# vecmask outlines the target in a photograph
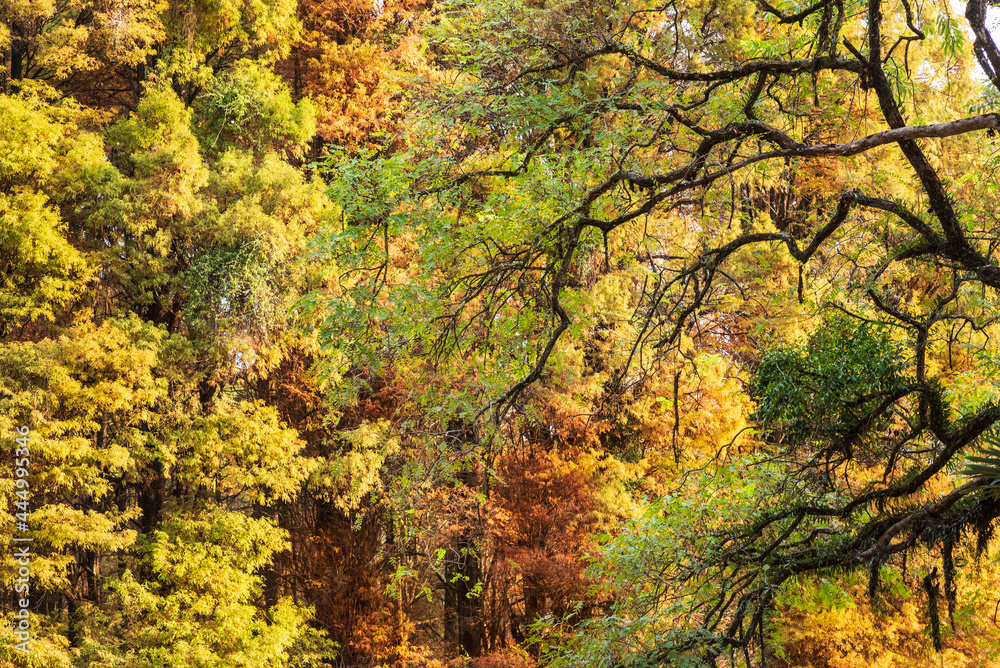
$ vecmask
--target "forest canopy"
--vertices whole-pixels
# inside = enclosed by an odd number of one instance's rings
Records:
[[[190,5],[162,3],[0,5],[3,125],[0,138],[0,532],[4,541],[1,661],[30,666],[801,666],[989,666],[1000,658],[996,524],[1000,514],[1000,380],[997,213],[1000,52],[991,33],[992,4],[900,0],[757,2],[298,0]]]

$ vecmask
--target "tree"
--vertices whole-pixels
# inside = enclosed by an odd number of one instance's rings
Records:
[[[332,145],[347,146],[382,144],[390,133],[403,106],[399,87],[407,70],[429,74],[416,34],[421,15],[430,5],[420,0],[393,0],[389,2],[365,0],[300,0],[299,15],[303,23],[302,34],[291,50],[290,56],[276,67],[286,78],[296,98],[309,96],[320,108],[318,139]]]
[[[302,454],[304,443],[253,393],[289,350],[307,344],[287,331],[287,309],[313,271],[296,260],[304,242],[326,211],[321,187],[283,159],[308,143],[315,123],[308,102],[295,104],[274,74],[245,62],[211,80],[211,93],[188,108],[171,85],[157,78],[141,93],[135,112],[118,118],[61,95],[48,84],[24,78],[13,95],[0,96],[8,121],[0,135],[6,154],[0,166],[0,235],[5,273],[0,290],[0,364],[6,373],[1,390],[3,497],[0,522],[6,540],[27,523],[33,539],[31,597],[38,660],[63,665],[119,665],[125,662],[233,665],[316,664],[331,655],[333,645],[312,627],[310,605],[287,599],[280,590],[264,601],[264,581],[277,553],[288,549],[286,530],[276,526],[277,505],[292,503],[318,462]],[[15,427],[30,428],[30,499],[14,497]],[[253,137],[226,129],[220,118],[235,109]],[[2,563],[3,582],[11,588],[18,565],[9,553]],[[220,584],[238,585],[228,607],[209,604],[221,596]],[[7,642],[2,649],[5,662],[21,658]]]
[[[441,408],[466,424],[489,417],[483,442],[491,445],[537,420],[539,387],[565,377],[569,362],[606,334],[610,372],[585,409],[598,418],[621,397],[664,382],[671,372],[714,352],[746,367],[760,438],[716,439],[717,454],[693,496],[706,507],[692,515],[667,499],[608,553],[616,567],[605,574],[634,594],[607,624],[593,623],[566,660],[588,664],[715,662],[726,653],[750,665],[752,650],[763,650],[777,593],[796,577],[835,570],[866,570],[871,594],[877,597],[883,569],[922,546],[941,551],[945,599],[954,606],[955,549],[970,536],[985,551],[999,510],[987,475],[955,476],[1000,418],[991,377],[996,288],[1000,286],[992,208],[996,80],[978,92],[961,30],[948,4],[822,0],[803,6],[766,3],[487,3],[444,6],[431,43],[439,64],[456,72],[451,84],[416,89],[424,110],[408,127],[412,155],[338,162],[332,193],[343,209],[344,225],[326,243],[345,271],[336,297],[317,295],[306,304],[332,315],[320,327],[333,379],[342,379],[348,363],[375,369],[405,365],[424,379],[423,401]],[[991,78],[1000,62],[979,2],[965,13],[975,37],[971,50]],[[596,302],[603,280],[620,280],[617,302]],[[938,581],[928,572],[925,588],[935,629]],[[680,423],[678,382],[664,398]],[[638,620],[616,630],[621,617]]]
[[[99,641],[84,647],[83,656],[92,665],[121,665],[122,660],[133,666],[286,666],[290,663],[326,658],[329,649],[318,633],[307,628],[309,612],[286,598],[262,615],[253,601],[260,594],[261,578],[253,573],[270,562],[274,552],[284,549],[282,531],[266,520],[249,518],[242,514],[215,509],[195,517],[179,515],[170,519],[139,548],[157,579],[142,584],[129,572],[125,572],[113,586],[121,611],[109,619],[100,614],[97,620],[108,626],[94,630]]]
[[[0,80],[4,92],[15,92],[27,81],[44,81],[76,95],[92,104],[111,106],[134,101],[140,93],[147,63],[155,54],[157,46],[166,36],[162,15],[166,9],[166,2],[124,2],[113,5],[89,2],[53,2],[40,4],[22,3],[6,3],[0,13],[0,51],[3,55],[4,68]]]
[[[67,222],[60,216],[59,206],[72,195],[73,188],[67,187],[82,172],[99,171],[103,155],[100,138],[87,127],[94,121],[91,113],[71,103],[51,104],[52,92],[43,87],[17,98],[2,97],[0,109],[10,123],[10,129],[2,137],[4,160],[0,168],[0,205],[3,221],[0,239],[4,252],[2,288],[0,292],[0,335],[11,336],[18,327],[22,336],[38,321],[57,320],[65,308],[82,299],[92,271],[87,258],[67,240]]]

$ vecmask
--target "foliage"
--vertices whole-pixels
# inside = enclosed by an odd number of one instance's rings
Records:
[[[303,18],[303,31],[290,56],[276,68],[286,77],[296,98],[309,96],[318,106],[318,137],[332,145],[349,147],[383,145],[394,128],[404,105],[401,99],[401,82],[410,74],[433,76],[420,47],[416,29],[421,21],[421,11],[431,4],[420,0],[393,0],[374,2],[363,0],[301,0],[299,13]]]
[[[1000,407],[997,373],[997,102],[1000,62],[983,0],[966,2],[964,20],[951,3],[878,0],[795,3],[489,0],[478,2],[307,0],[8,3],[0,8],[0,270],[0,534],[32,536],[33,665],[393,666],[660,665],[989,665],[1000,646],[983,610],[994,602]],[[30,428],[30,497],[14,481],[20,427]],[[9,590],[20,565],[4,552],[0,580]],[[0,662],[22,660],[4,628]]]
[[[407,374],[423,418],[401,423],[402,433],[463,434],[443,452],[482,484],[505,447],[601,447],[645,471],[649,493],[673,490],[639,525],[610,542],[595,577],[613,582],[610,614],[587,621],[557,661],[576,665],[753,663],[780,595],[799,576],[864,569],[876,597],[886,562],[923,544],[941,552],[949,611],[955,602],[954,548],[968,537],[987,541],[998,509],[978,491],[981,478],[963,484],[954,475],[967,449],[1000,418],[990,399],[951,405],[966,386],[987,376],[972,360],[989,351],[995,310],[985,291],[997,283],[987,205],[969,182],[947,176],[992,162],[970,133],[997,129],[993,115],[962,117],[975,87],[967,77],[970,54],[988,63],[993,39],[981,31],[971,52],[964,50],[947,6],[872,1],[850,6],[829,2],[800,7],[753,4],[596,4],[501,2],[445,5],[429,32],[431,53],[452,78],[415,86],[409,126],[399,132],[407,152],[332,157],[328,174],[342,220],[315,241],[316,256],[337,263],[339,283],[302,301],[301,310],[318,329],[326,378],[344,397],[359,393],[357,369]],[[488,563],[489,545],[471,520],[453,534],[458,545],[474,540],[481,565]],[[917,73],[948,62],[947,75],[932,80]],[[712,357],[727,371],[706,383]],[[715,421],[697,414],[702,406],[720,407]]]
[[[278,154],[305,144],[313,133],[309,103],[292,106],[287,90],[266,67],[247,62],[208,78],[217,92],[237,82],[260,97],[241,120],[249,127],[254,114],[264,120],[248,146],[205,154],[197,131],[219,119],[189,99],[191,81],[178,70],[155,75],[155,51],[168,71],[178,60],[163,28],[146,34],[160,44],[122,62],[114,51],[53,70],[40,59],[61,25],[76,25],[80,47],[110,8],[56,8],[57,22],[26,24],[15,17],[8,47],[12,95],[0,96],[7,123],[0,133],[0,238],[5,272],[0,294],[3,449],[2,531],[8,542],[27,522],[31,537],[32,660],[55,665],[289,665],[322,664],[334,647],[312,620],[310,607],[272,589],[262,598],[276,554],[288,548],[287,533],[275,526],[276,506],[296,500],[317,461],[301,455],[304,443],[273,406],[254,399],[252,391],[301,340],[286,336],[287,306],[314,271],[298,263],[298,251],[327,209],[320,187]],[[29,497],[14,496],[15,427],[29,429]],[[280,37],[249,21],[254,36],[231,35],[223,61],[233,64],[238,45],[254,51]],[[227,22],[268,7],[218,8]],[[2,580],[10,588],[19,565],[5,551]],[[118,91],[110,103],[102,95],[136,76],[142,85]],[[137,8],[119,7],[120,19],[146,20]],[[157,21],[175,19],[163,4],[149,7]],[[24,658],[5,642],[4,662]],[[225,26],[206,26],[205,40]],[[274,13],[275,26],[295,27]]]
[[[198,130],[205,150],[211,155],[235,148],[258,154],[268,151],[286,151],[300,156],[306,144],[316,133],[315,107],[307,98],[293,105],[290,92],[273,72],[256,61],[242,60],[223,76],[215,78],[199,102],[199,115],[201,119]]]
[[[264,612],[252,604],[260,592],[260,577],[252,574],[270,561],[273,553],[283,548],[283,532],[265,519],[252,520],[241,514],[209,508],[192,517],[183,515],[171,518],[140,547],[143,560],[156,576],[155,584],[138,582],[129,570],[123,573],[115,588],[116,603],[120,606],[119,628],[95,629],[98,639],[112,629],[120,657],[106,664],[193,666],[286,666],[304,659],[319,660],[329,655],[329,644],[320,641],[305,625],[310,613],[286,599]]]
[[[867,324],[837,318],[822,324],[804,346],[780,345],[770,346],[763,355],[755,372],[753,393],[759,397],[755,417],[761,424],[773,429],[789,442],[804,445],[817,442],[848,450],[858,441],[878,432],[880,426],[871,419],[883,412],[877,409],[884,402],[906,392],[909,384],[904,369],[900,346],[891,342],[885,329],[877,330]],[[870,443],[867,449],[875,448],[878,444]]]

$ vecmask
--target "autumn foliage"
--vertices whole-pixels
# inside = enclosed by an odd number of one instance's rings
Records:
[[[988,29],[988,3],[890,0],[787,2],[290,0],[0,2],[0,509],[1,665],[22,666],[485,668],[660,666],[806,668],[996,665],[1000,650],[995,533],[1000,511],[997,185],[1000,54]],[[14,612],[31,611],[31,653],[21,652]],[[31,538],[30,591],[10,549]]]

